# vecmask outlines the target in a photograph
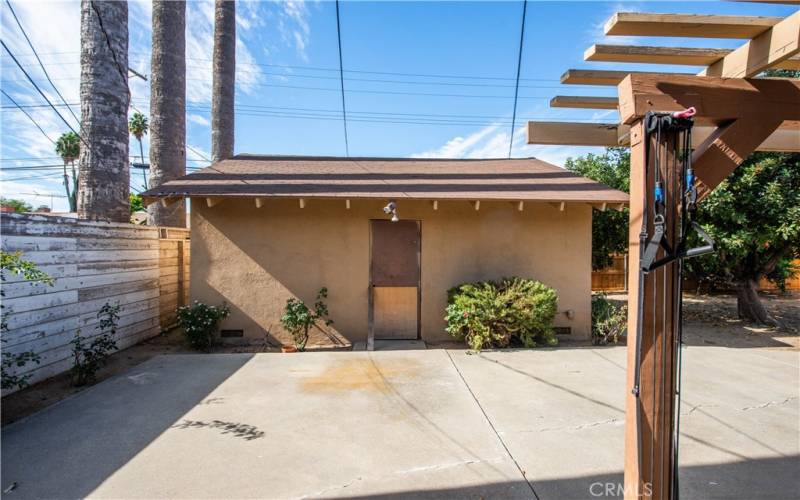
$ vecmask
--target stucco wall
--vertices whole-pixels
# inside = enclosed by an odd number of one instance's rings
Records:
[[[302,210],[297,200],[265,200],[263,208],[256,208],[252,200],[226,200],[209,209],[200,198],[192,203],[191,299],[216,304],[227,301],[233,312],[223,323],[223,329],[242,329],[249,339],[263,338],[266,332],[284,342],[289,339],[278,323],[287,298],[294,296],[311,303],[321,286],[329,287],[329,309],[337,331],[352,342],[367,338],[370,218],[382,218],[383,201],[351,200],[351,209],[347,210],[343,201],[309,199]],[[547,203],[527,203],[522,212],[509,202],[482,202],[478,211],[465,201],[439,201],[436,212],[429,201],[398,201],[400,218],[421,220],[422,266],[421,338],[431,342],[450,340],[443,328],[447,289],[462,282],[514,275],[537,279],[555,288],[559,298],[557,325],[572,327],[572,337],[588,337],[590,332],[591,238],[591,207],[585,204],[567,204],[565,212]],[[567,318],[566,310],[574,310],[574,319]]]

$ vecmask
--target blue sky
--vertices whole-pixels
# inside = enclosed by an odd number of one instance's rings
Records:
[[[343,1],[340,6],[350,156],[506,157],[509,142],[522,2],[387,2]],[[248,153],[344,156],[345,152],[339,84],[335,2],[275,2],[241,1],[237,3],[236,153]],[[615,95],[615,88],[560,85],[559,77],[567,68],[696,71],[701,68],[583,62],[583,51],[594,43],[606,43],[734,48],[743,42],[739,40],[621,37],[604,37],[602,25],[615,11],[629,11],[787,16],[797,7],[735,2],[528,2],[513,157],[535,156],[562,166],[565,159],[599,149],[575,147],[525,146],[524,124],[528,120],[617,121],[616,111],[549,109],[548,102],[553,95]],[[58,170],[19,170],[14,167],[60,164],[48,139],[3,96],[0,118],[0,179],[3,196],[23,198],[37,206],[45,203],[62,212],[67,207]],[[80,2],[12,1],[12,5],[60,92],[78,112]],[[188,2],[187,13],[187,120],[189,168],[205,166],[210,148],[210,99],[213,2]],[[151,23],[149,1],[129,2],[129,65],[145,75],[149,74]],[[58,102],[4,3],[2,7],[2,38],[53,102]],[[3,51],[1,88],[26,107],[45,104]],[[68,129],[51,109],[26,108],[51,139]],[[149,88],[145,81],[130,79],[134,107],[149,114]],[[142,189],[138,170],[131,181],[133,189]],[[66,109],[58,108],[77,130],[77,124]],[[138,154],[138,144],[131,142],[131,154]]]

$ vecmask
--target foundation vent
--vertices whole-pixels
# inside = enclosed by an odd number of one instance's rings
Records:
[[[555,334],[558,336],[565,335],[571,335],[571,327],[554,327]]]

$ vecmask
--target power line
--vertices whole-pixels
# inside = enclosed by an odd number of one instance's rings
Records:
[[[76,134],[83,143],[91,150],[89,145],[62,115],[49,99],[25,70],[4,42],[0,38],[0,43],[12,58],[21,71],[22,71],[30,82],[58,116],[67,126],[72,132]]]
[[[521,68],[522,54],[524,42],[525,21],[527,5],[527,0],[523,0],[523,6],[520,37],[518,56],[518,62],[516,74],[516,80],[512,118],[511,130],[509,142],[508,158],[511,158],[513,143],[515,128],[516,117],[518,98],[519,83]]]
[[[0,92],[14,104],[16,108],[23,112],[29,119],[37,128],[51,143],[56,144],[42,128],[30,114],[22,107],[8,94],[0,88]]]
[[[423,78],[438,78],[451,79],[503,81],[514,82],[516,78],[500,77],[492,77],[473,75],[456,75],[400,72],[359,70],[348,69],[343,71],[344,73],[367,74],[397,76],[405,76]],[[255,62],[249,63],[245,62],[241,62],[236,65],[245,66],[267,67],[305,70],[312,71],[339,72],[339,68],[331,68],[308,66],[287,65]],[[549,82],[560,83],[559,78],[522,78],[521,76],[520,81],[537,82]],[[80,62],[70,61],[64,61],[60,62],[51,62],[50,65],[76,65]],[[210,59],[186,57],[187,61],[211,62]],[[281,73],[273,74],[274,76],[294,76],[291,74]],[[195,65],[194,69],[207,69],[207,68]],[[74,54],[74,52],[62,54]],[[146,63],[150,61],[142,60]],[[59,53],[50,53],[54,55]],[[318,78],[324,78],[319,75]]]
[[[336,0],[336,13],[337,35],[338,46],[339,66],[340,85],[341,93],[342,107],[343,121],[344,137],[346,152],[346,156],[349,157],[349,148],[347,128],[347,117],[345,99],[345,95],[343,71],[341,34],[340,23],[340,11],[339,0]]]
[[[211,162],[213,161],[200,152],[193,148],[189,145],[187,143],[186,148],[193,152],[201,158],[202,158],[202,161]],[[186,160],[189,161],[198,161],[196,160]]]
[[[68,109],[78,124],[80,124],[80,120],[66,101],[51,79],[46,69],[27,34],[20,22],[9,0],[5,1],[17,25],[22,33],[38,62],[46,78],[58,96]]]

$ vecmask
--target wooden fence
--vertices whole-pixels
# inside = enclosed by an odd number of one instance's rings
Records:
[[[626,291],[627,283],[627,255],[614,255],[612,265],[605,269],[592,272],[592,291],[617,292],[621,292]],[[786,290],[800,290],[800,274],[786,281]],[[759,283],[759,289],[773,291],[778,289],[777,286],[765,279],[761,279]],[[684,284],[684,290],[693,291],[697,289],[697,281],[687,278]],[[800,267],[800,259],[794,261],[795,266]]]
[[[2,287],[4,295],[3,302],[8,328],[4,336],[3,350],[12,353],[32,351],[40,355],[41,364],[27,364],[20,372],[31,372],[31,384],[67,370],[72,366],[70,341],[79,329],[85,338],[99,334],[97,313],[106,302],[120,305],[120,316],[116,338],[119,348],[124,348],[156,335],[175,321],[174,308],[188,301],[189,251],[188,230],[90,221],[43,215],[2,214],[0,225],[3,251],[22,252],[22,258],[36,263],[39,269],[56,279],[53,286],[23,281],[20,276],[7,275]]]
[[[614,255],[612,265],[607,268],[597,271],[592,271],[592,291],[615,292],[624,292],[627,288],[627,254],[621,255]]]

